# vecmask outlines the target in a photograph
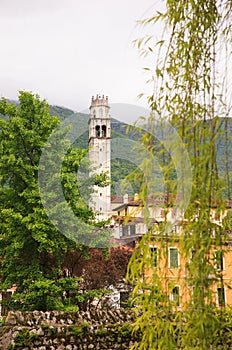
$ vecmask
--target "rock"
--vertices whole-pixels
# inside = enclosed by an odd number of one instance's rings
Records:
[[[31,337],[31,342],[29,348],[36,350],[85,350],[89,349],[104,350],[102,349],[112,350],[119,349],[119,344],[121,349],[127,349],[129,344],[132,346],[135,344],[136,339],[128,333],[128,339],[119,341],[120,345],[115,338],[114,329],[116,326],[116,330],[125,322],[132,323],[128,320],[133,320],[133,316],[130,311],[120,310],[91,310],[86,312],[82,311],[75,313],[53,311],[49,312],[36,311],[30,312],[9,312],[6,319],[6,330],[0,335],[0,350],[5,350],[15,345],[15,337],[26,328],[26,334],[29,330],[30,335],[34,334],[39,336]],[[22,350],[26,350],[26,345],[24,349],[22,346]],[[117,338],[120,339],[120,333]]]
[[[44,332],[42,328],[40,326],[39,328],[30,330],[30,334],[35,334],[43,336],[44,334]]]
[[[15,315],[16,314],[12,311],[10,311],[7,316],[5,321],[5,325],[8,326],[12,325],[16,325],[17,323]]]
[[[64,350],[65,348],[65,346],[63,345],[59,345],[57,348],[57,350]]]
[[[45,315],[46,319],[49,320],[50,320],[51,312],[47,311],[46,310]]]
[[[71,346],[70,344],[66,346],[66,350],[72,350],[73,349],[72,344]]]

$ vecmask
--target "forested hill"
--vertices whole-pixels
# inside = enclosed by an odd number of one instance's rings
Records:
[[[133,146],[136,140],[140,139],[140,134],[135,132],[128,132],[127,128],[128,124],[121,122],[114,118],[111,118],[111,134],[113,146],[111,150],[112,159],[111,163],[112,195],[121,195],[122,191],[126,192],[130,195],[138,191],[138,188],[133,181],[129,183],[127,187],[122,190],[120,186],[121,181],[124,180],[127,175],[137,168],[136,162],[138,164],[137,158],[133,152]],[[59,117],[63,122],[67,117],[72,121],[73,133],[77,130],[79,135],[81,129],[84,132],[75,140],[74,146],[84,149],[88,147],[88,124],[89,116],[88,114],[78,113],[66,108],[57,106],[50,106],[50,113]]]
[[[112,155],[112,179],[113,183],[117,184],[129,174],[132,170],[136,169],[135,161],[128,161],[128,157],[124,157],[132,151],[132,147],[127,147],[125,150],[125,143],[128,139],[132,142],[128,144],[133,146],[133,142],[139,139],[139,133],[127,133],[127,124],[123,123],[116,119],[112,118],[111,127],[112,130],[111,134],[114,145],[117,149],[116,156]],[[216,141],[218,153],[217,154],[218,171],[222,179],[225,175],[226,169],[225,160],[227,156],[230,178],[232,178],[232,151],[231,153],[232,145],[232,118],[225,119],[221,118],[221,133]],[[75,146],[82,148],[86,148],[88,144],[88,123],[89,115],[80,113],[76,113],[69,109],[63,107],[51,106],[51,114],[59,116],[61,120],[63,120],[71,116],[74,121],[78,129],[80,127],[86,130],[75,142]],[[133,183],[131,188],[127,191],[132,193],[132,192],[137,190],[136,186]],[[227,122],[227,136],[225,130]],[[158,178],[161,178],[161,174],[158,174]],[[113,193],[116,193],[113,185]],[[227,146],[226,145],[226,138],[228,139]],[[232,183],[231,185],[231,191],[232,189]]]
[[[86,148],[88,144],[88,125],[89,115],[87,114],[81,113],[77,113],[69,109],[64,107],[54,106],[50,106],[50,113],[59,117],[62,121],[72,116],[72,122],[82,128],[86,127],[86,134],[82,134],[81,141],[78,140],[77,143],[79,147]],[[119,137],[125,137],[134,140],[138,140],[139,136],[138,134],[130,133],[127,132],[127,128],[128,124],[121,122],[114,118],[111,118],[111,122],[112,138]],[[76,118],[76,123],[75,121]]]
[[[83,127],[86,126],[86,132],[76,141],[76,145],[82,148],[86,148],[88,143],[88,123],[89,115],[80,113],[76,113],[73,111],[67,108],[55,106],[51,106],[50,109],[52,115],[56,115],[62,120],[63,120],[71,116],[77,117],[72,119],[76,119],[76,124]],[[112,118],[111,126],[112,130],[112,137],[113,139],[117,137],[125,138],[133,140],[139,140],[139,134],[133,133],[127,133],[127,124],[123,123],[116,119]],[[222,121],[221,126],[222,131],[220,135],[217,140],[218,156],[218,160],[219,172],[223,171],[225,166],[224,160],[226,156],[226,142],[225,127],[226,119],[221,118]],[[227,121],[228,127],[227,134],[228,140],[229,166],[229,170],[232,171],[232,151],[231,153],[232,145],[232,118],[228,118]]]
[[[128,125],[112,117],[111,126],[112,146],[112,154],[111,175],[113,184],[112,189],[112,194],[120,194],[120,183],[129,173],[137,168],[138,161],[136,160],[136,156],[133,152],[133,146],[140,136],[137,132],[128,133],[127,130]],[[225,119],[221,118],[221,133],[216,141],[218,153],[217,154],[218,172],[221,178],[225,177],[226,170],[225,159],[227,159],[229,173],[231,180],[232,178],[232,118]],[[58,106],[50,106],[50,113],[59,117],[61,121],[69,119],[72,121],[74,136],[77,130],[79,135],[74,144],[75,146],[82,149],[88,147],[88,126],[89,114],[77,113],[70,109]],[[129,188],[125,189],[129,194],[132,194],[139,189],[134,183],[130,183]],[[162,179],[162,175],[159,171],[157,175],[158,182]],[[227,135],[225,131],[226,123],[227,125]],[[231,182],[231,193],[232,191],[232,181]],[[226,139],[228,140],[226,148]],[[18,103],[15,101],[9,101],[11,102]],[[79,133],[81,129],[83,132]]]

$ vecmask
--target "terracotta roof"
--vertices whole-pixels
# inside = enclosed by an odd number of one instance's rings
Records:
[[[126,203],[124,203],[115,208],[114,207],[114,211],[118,211],[125,208],[129,206],[143,206],[143,203],[141,199],[137,200],[131,199],[133,200],[130,200]],[[155,206],[162,205],[166,202],[165,201],[164,199],[160,199],[148,198],[147,203],[147,204],[151,206],[153,205]]]
[[[117,239],[117,243],[120,245],[124,246],[133,242],[137,243],[136,242],[142,237],[142,234],[136,234],[138,235],[128,236],[123,236],[119,238],[121,239]]]
[[[111,203],[124,203],[124,200],[123,195],[119,196],[114,195],[112,196],[111,197]],[[133,198],[133,196],[129,196],[128,199],[130,202]]]
[[[132,225],[140,223],[144,223],[144,218],[142,217],[132,217],[124,216],[122,217],[118,216],[114,216],[115,221],[119,222],[119,224],[130,225]],[[156,219],[152,218],[148,219],[151,220],[152,220],[153,223],[159,223]]]

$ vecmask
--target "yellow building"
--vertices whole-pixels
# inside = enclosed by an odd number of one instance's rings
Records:
[[[155,200],[150,199],[148,205],[149,210],[148,219],[149,225],[144,223],[144,208],[136,194],[133,199],[115,208],[116,212],[114,216],[117,235],[120,243],[135,247],[136,244],[149,229],[148,225],[153,226],[153,237],[151,242],[149,242],[149,247],[153,261],[153,267],[144,271],[144,276],[149,281],[155,270],[162,284],[165,291],[169,298],[179,309],[183,309],[190,300],[194,292],[191,284],[189,267],[194,256],[195,252],[190,249],[188,258],[181,255],[181,239],[184,228],[183,219],[180,212],[172,208],[166,209],[163,197]],[[209,271],[207,276],[212,293],[212,302],[216,305],[220,307],[228,305],[232,306],[232,235],[230,234],[227,239],[220,248],[213,248],[213,243],[209,255],[207,258],[209,263],[208,270],[212,265],[212,271]],[[210,214],[212,222],[215,226],[219,227],[225,214],[221,213],[218,215],[216,208],[212,208]],[[169,223],[169,227],[166,233],[165,237],[154,233],[156,226],[159,233],[159,227],[166,219]],[[227,202],[227,210],[231,209],[232,203]],[[206,268],[202,265],[202,271]]]

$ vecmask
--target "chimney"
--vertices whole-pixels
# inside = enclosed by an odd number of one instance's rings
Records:
[[[138,193],[135,193],[134,196],[134,201],[138,201],[139,200],[139,196]]]
[[[124,205],[126,203],[128,203],[128,197],[129,199],[128,194],[124,194],[123,197],[123,201]]]

